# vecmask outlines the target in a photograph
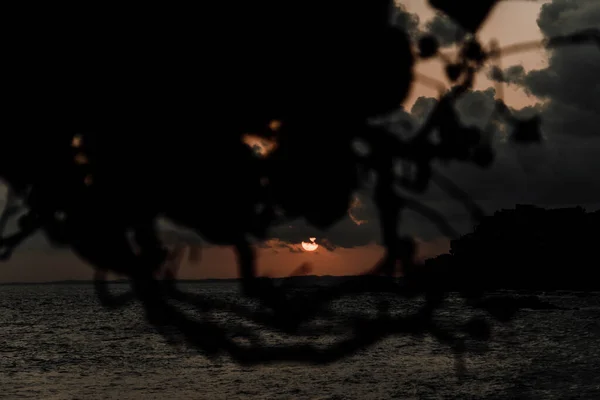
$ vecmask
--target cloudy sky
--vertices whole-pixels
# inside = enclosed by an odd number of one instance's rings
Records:
[[[479,76],[474,91],[465,95],[457,106],[463,121],[473,124],[484,124],[499,94],[497,81],[502,81],[501,87],[505,101],[516,113],[525,115],[533,110],[541,113],[544,142],[539,145],[515,148],[506,138],[501,128],[494,137],[496,160],[490,170],[480,170],[473,166],[451,164],[440,169],[489,213],[500,208],[512,208],[517,203],[531,203],[549,207],[582,205],[591,211],[600,208],[600,56],[598,49],[588,44],[548,51],[542,49],[505,57],[502,61],[502,76],[490,68]],[[382,254],[379,242],[378,224],[367,192],[358,192],[347,218],[327,232],[318,232],[297,220],[272,232],[273,239],[259,245],[259,270],[262,275],[285,276],[302,264],[310,261],[313,274],[355,274],[369,268]],[[583,29],[600,27],[600,0],[549,0],[545,1],[503,1],[493,12],[479,33],[483,44],[495,39],[503,46],[526,41],[540,40],[546,37],[567,34]],[[50,248],[41,236],[36,236],[20,248],[9,262],[0,264],[0,282],[17,281],[39,281],[92,278],[92,268],[80,261],[67,250]],[[453,42],[462,35],[459,28],[427,7],[425,0],[398,1],[402,8],[396,19],[416,37],[427,30],[435,35],[451,54]],[[238,276],[232,249],[203,245],[201,261],[197,262],[184,262],[180,271],[181,278],[232,277]],[[423,217],[407,213],[401,226],[402,232],[411,234],[418,240],[420,257],[428,257],[448,251],[448,238]],[[464,207],[433,185],[423,196],[425,204],[436,209],[445,216],[458,232],[465,233],[473,227]],[[422,122],[436,101],[436,90],[417,82],[399,115],[416,127]],[[435,61],[420,63],[417,68],[420,73],[444,81],[442,63]],[[321,246],[316,252],[301,252],[299,242],[316,236]],[[401,135],[406,124],[398,121],[395,127]]]

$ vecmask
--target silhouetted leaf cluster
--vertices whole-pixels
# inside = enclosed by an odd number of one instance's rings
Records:
[[[458,187],[431,168],[435,160],[467,162],[486,168],[495,159],[489,133],[461,123],[453,103],[472,87],[476,74],[490,61],[502,55],[502,48],[485,49],[475,34],[497,1],[429,1],[471,33],[460,44],[457,59],[447,61],[446,71],[454,87],[441,90],[440,100],[424,125],[409,139],[402,139],[371,121],[399,108],[415,81],[413,69],[418,59],[440,55],[435,37],[420,38],[416,54],[406,32],[389,26],[390,1],[372,1],[335,6],[309,2],[292,6],[279,2],[206,4],[193,13],[173,8],[73,10],[80,17],[67,19],[61,10],[34,10],[24,19],[15,10],[12,26],[15,37],[8,49],[13,80],[7,92],[13,97],[2,138],[0,173],[10,187],[10,201],[2,222],[22,204],[28,212],[19,218],[19,232],[1,239],[2,256],[5,260],[24,239],[41,230],[53,244],[67,246],[97,269],[96,293],[107,307],[121,307],[136,299],[142,302],[149,322],[170,339],[184,341],[211,356],[225,352],[240,362],[251,363],[291,360],[322,363],[337,360],[393,334],[430,335],[451,346],[459,357],[465,349],[465,338],[486,339],[492,334],[486,322],[478,317],[453,331],[440,327],[432,316],[443,304],[447,288],[442,275],[426,274],[412,263],[415,250],[412,238],[399,236],[398,223],[403,208],[412,209],[433,220],[449,237],[457,234],[438,212],[411,198],[398,195],[397,188],[419,195],[433,182],[464,203],[477,221],[484,213]],[[377,177],[373,194],[382,228],[385,257],[366,275],[384,275],[388,283],[385,290],[401,297],[426,299],[419,311],[409,316],[395,317],[383,302],[376,317],[345,318],[346,338],[324,350],[304,345],[270,349],[247,331],[251,345],[245,347],[230,339],[229,328],[215,322],[214,312],[225,309],[266,327],[300,335],[317,315],[334,315],[328,307],[335,299],[371,290],[369,281],[357,280],[299,295],[256,276],[254,251],[249,238],[265,239],[271,226],[300,217],[319,229],[326,229],[345,216],[353,193],[371,172]],[[174,271],[160,269],[169,255],[159,239],[156,224],[160,216],[193,230],[210,243],[235,247],[244,294],[259,301],[259,309],[185,293],[176,288]],[[512,139],[518,142],[540,141],[539,119],[517,120],[499,100],[496,115],[517,128]],[[113,299],[103,279],[108,271],[130,277],[133,292]],[[275,143],[275,150],[261,158],[242,140],[247,133]],[[586,32],[547,43],[556,45],[597,38],[597,32]],[[194,305],[201,316],[192,319],[176,304]],[[370,150],[358,155],[351,144],[359,138]],[[298,182],[308,169],[317,173],[309,182]],[[393,171],[396,161],[407,165],[400,176]],[[403,285],[391,278],[402,266]]]

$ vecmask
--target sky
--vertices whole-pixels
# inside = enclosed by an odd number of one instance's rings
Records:
[[[506,103],[519,115],[525,115],[533,110],[541,113],[544,144],[517,149],[505,140],[505,132],[501,131],[495,136],[496,160],[491,170],[480,170],[473,166],[451,165],[442,170],[489,213],[501,208],[513,208],[516,203],[530,203],[548,207],[582,205],[590,211],[600,208],[600,141],[597,128],[600,119],[600,51],[588,45],[549,51],[541,49],[505,57],[501,60],[504,77],[501,85]],[[357,192],[346,218],[327,232],[316,231],[299,220],[273,230],[270,241],[257,244],[259,274],[267,276],[287,276],[306,262],[311,265],[310,273],[318,275],[344,275],[361,273],[374,264],[383,253],[374,209],[366,190]],[[487,44],[494,39],[502,46],[570,33],[580,29],[600,27],[600,0],[548,0],[544,1],[504,1],[497,6],[479,33],[482,43]],[[67,250],[51,248],[42,236],[34,236],[18,249],[11,260],[0,265],[0,282],[19,282],[92,279],[93,269]],[[187,233],[168,236],[174,241],[189,241],[194,246],[201,246],[201,260],[193,263],[183,257],[179,275],[182,279],[231,278],[238,276],[234,256],[231,248],[210,246]],[[445,46],[443,51],[451,53],[457,27],[431,10],[425,0],[400,0],[399,21],[418,38],[420,32],[432,32]],[[497,79],[487,71],[479,75],[473,92],[467,93],[457,106],[463,121],[474,124],[484,124],[499,93]],[[412,234],[418,244],[419,258],[431,257],[449,251],[449,238],[439,232],[426,220],[418,215],[406,214],[401,225],[402,232]],[[433,187],[423,195],[423,201],[443,214],[459,233],[468,233],[473,227],[465,209],[440,190]],[[417,127],[435,103],[437,92],[417,81],[399,114]],[[439,61],[420,62],[416,68],[420,74],[444,81],[442,65]],[[301,251],[300,243],[316,236],[321,246],[314,252]]]

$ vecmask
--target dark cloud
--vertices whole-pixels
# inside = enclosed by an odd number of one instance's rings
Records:
[[[319,245],[327,249],[328,250],[332,251],[336,249],[336,247],[330,240],[325,238],[326,239],[322,239],[319,243]]]
[[[502,73],[504,82],[522,86],[535,99],[540,99],[537,105],[518,110],[512,110],[516,116],[525,118],[539,112],[542,117],[542,133],[545,140],[540,146],[516,146],[506,140],[511,129],[501,125],[495,133],[493,142],[496,152],[495,164],[488,170],[482,170],[468,165],[453,163],[440,169],[484,207],[489,213],[499,208],[512,208],[517,203],[531,203],[547,206],[556,206],[580,204],[592,209],[600,207],[600,139],[600,73],[600,49],[591,45],[580,45],[549,50],[547,67],[526,73],[521,66],[510,67]],[[546,37],[569,34],[586,29],[600,27],[600,2],[594,0],[580,1],[555,0],[544,5],[538,19],[538,25]],[[484,126],[494,105],[495,92],[492,88],[485,91],[468,93],[456,105],[463,122]],[[447,200],[447,196],[434,187],[424,196],[426,202],[466,229],[471,228],[464,212]],[[435,103],[435,98],[422,98],[417,101],[410,113],[419,120],[429,112]]]
[[[394,11],[392,17],[392,21],[393,25],[404,30],[404,31],[408,33],[410,37],[415,38],[419,35],[419,27],[420,19],[418,15],[414,14],[408,12],[405,7],[401,4],[395,4]]]
[[[559,207],[578,204],[593,210],[600,207],[600,181],[595,177],[600,176],[600,137],[575,137],[566,132],[554,136],[549,132],[544,133],[546,140],[537,146],[518,146],[507,139],[511,131],[509,125],[492,125],[492,141],[496,154],[495,162],[490,169],[482,169],[470,164],[454,162],[447,164],[436,164],[436,170],[441,172],[465,192],[488,213],[504,208],[514,208],[515,204],[535,204],[548,207]],[[352,211],[355,217],[369,222],[358,226],[349,218],[325,233],[315,233],[303,225],[294,225],[287,234],[278,236],[284,240],[302,240],[312,235],[329,240],[336,247],[352,247],[379,242],[379,227],[375,207],[368,200],[370,194],[368,187],[361,197],[362,208]],[[493,87],[480,91],[471,91],[462,96],[456,104],[456,109],[463,124],[488,127],[496,99],[496,92]],[[439,212],[460,233],[470,232],[473,227],[466,208],[439,187],[432,183],[428,191],[419,197],[426,206]],[[407,126],[419,127],[427,117],[437,102],[436,98],[422,97],[417,99],[410,111],[400,110],[392,116],[392,129],[399,134],[405,133]],[[402,233],[413,235],[423,241],[433,241],[443,235],[429,220],[413,211],[406,211],[399,225]],[[517,116],[524,118],[540,113],[547,119],[547,105],[541,104],[511,111]]]
[[[440,46],[445,47],[450,46],[462,40],[466,35],[466,31],[446,15],[442,13],[436,13],[433,19],[426,22],[425,27],[425,32],[434,36],[438,39]]]
[[[530,72],[524,77],[523,88],[532,95],[544,100],[545,104],[543,112],[543,128],[548,136],[573,136],[598,138],[599,134],[600,108],[600,50],[591,43],[558,48],[549,52],[548,67]],[[548,38],[555,36],[571,34],[582,30],[600,27],[600,2],[595,0],[572,1],[568,0],[556,0],[543,5],[537,23],[544,35]]]
[[[426,97],[419,97],[415,102],[412,107],[410,113],[411,116],[416,119],[417,122],[421,123],[426,120],[429,115],[436,105],[438,100],[434,98]]]
[[[316,237],[316,243],[332,251],[337,247],[352,248],[368,245],[374,243],[379,243],[379,225],[374,213],[375,209],[370,202],[366,193],[358,193],[355,198],[359,200],[349,212],[353,215],[345,218],[326,231],[322,231],[309,226],[305,221],[301,220],[293,221],[286,225],[275,227],[270,233],[270,237],[274,238],[283,242],[293,244],[298,244],[312,237]]]
[[[482,91],[470,91],[458,99],[455,105],[460,120],[463,124],[477,126],[482,128],[488,124],[494,108],[496,91],[493,87]],[[435,107],[438,102],[438,98],[428,97],[418,97],[409,112],[401,111],[395,115],[396,120],[395,125],[392,130],[397,133],[403,136],[411,136],[411,134],[405,132],[407,124],[412,126],[414,131],[419,128],[427,119]],[[407,120],[409,124],[400,123],[400,120]]]
[[[496,144],[499,148],[498,161],[491,171],[481,170],[474,166],[456,164],[438,165],[438,169],[443,170],[466,191],[478,200],[486,202],[491,205],[488,211],[492,212],[496,206],[507,206],[514,205],[514,199],[507,198],[523,190],[522,177],[523,171],[505,138],[506,133],[497,130],[495,138]],[[355,206],[351,211],[352,216],[339,223],[327,232],[318,232],[301,223],[273,231],[273,235],[281,240],[297,243],[311,236],[329,240],[335,247],[356,247],[380,242],[379,224],[375,207],[369,199],[371,194],[368,186],[363,193],[359,194],[360,206]],[[495,104],[495,90],[491,88],[486,90],[468,92],[457,102],[456,107],[461,121],[465,124],[482,127],[487,126]],[[426,206],[439,211],[461,232],[467,232],[472,228],[466,211],[446,193],[433,186],[422,198]],[[401,136],[411,136],[411,132],[407,132],[407,126],[413,127],[413,132],[421,126],[437,103],[438,99],[427,97],[419,97],[409,112],[401,109],[392,116],[391,129]],[[403,234],[410,234],[425,241],[434,240],[442,235],[435,225],[424,217],[412,211],[406,211],[399,226]],[[352,220],[367,221],[358,225]]]
[[[504,70],[502,70],[495,66],[491,68],[487,76],[490,80],[498,82],[510,84],[521,85],[524,83],[526,72],[522,65],[516,65],[508,68]]]
[[[456,102],[455,107],[462,123],[466,125],[474,125],[482,128],[487,126],[495,107],[495,100],[496,92],[494,88],[489,88],[482,91],[470,91],[464,95]]]
[[[529,146],[517,146],[507,140],[511,129],[505,125],[494,125],[492,140],[496,155],[495,161],[491,168],[485,170],[464,163],[437,164],[437,170],[442,172],[476,201],[489,213],[499,208],[512,208],[517,203],[531,203],[548,206],[558,205],[583,204],[593,207],[600,204],[600,182],[596,178],[600,173],[600,137],[589,137],[585,139],[570,136],[568,131],[554,137],[550,132],[545,133],[546,140],[541,145]],[[493,88],[482,91],[467,92],[455,105],[462,123],[483,127],[488,124],[494,105],[496,94]],[[469,231],[471,227],[466,211],[460,207],[458,203],[451,201],[447,194],[432,184],[429,191],[422,197],[426,204],[438,210],[456,224],[459,231]],[[410,112],[417,122],[423,119],[437,102],[435,98],[419,98]],[[526,117],[542,112],[543,118],[548,118],[546,105],[539,105],[511,111],[518,117]],[[425,230],[415,222],[414,227],[408,227],[418,232]],[[600,123],[600,118],[596,118],[596,124]],[[435,233],[430,231],[426,237]]]

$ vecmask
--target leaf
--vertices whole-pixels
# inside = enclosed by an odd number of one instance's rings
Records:
[[[439,10],[446,14],[466,30],[472,33],[477,32],[489,14],[492,9],[500,0],[429,0],[430,6]]]
[[[464,46],[461,53],[464,59],[470,60],[475,62],[481,64],[485,61],[487,56],[480,44],[475,40],[469,40]]]
[[[421,38],[418,43],[420,57],[424,59],[430,58],[436,55],[439,49],[439,43],[437,39],[430,35],[428,35]]]
[[[452,82],[453,82],[457,81],[463,72],[463,68],[461,64],[450,64],[445,67],[447,78]]]

